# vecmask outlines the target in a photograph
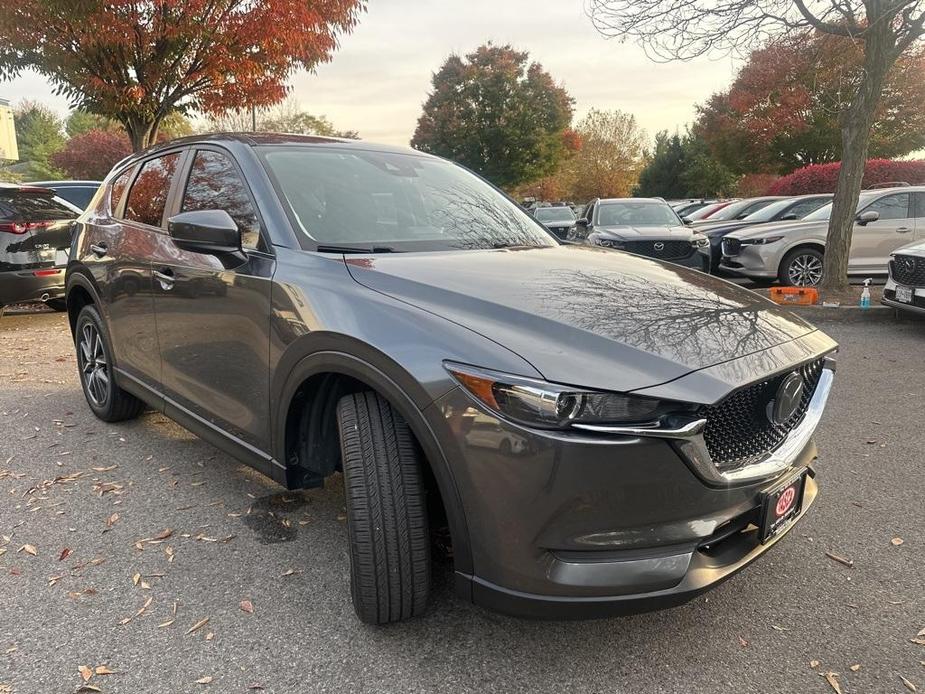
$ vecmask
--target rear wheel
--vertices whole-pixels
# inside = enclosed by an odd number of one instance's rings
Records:
[[[422,474],[422,455],[407,424],[387,401],[374,392],[363,392],[345,396],[338,403],[338,418],[347,509],[347,519],[351,566],[351,593],[356,613],[362,621],[373,624],[401,621],[423,613],[430,590],[430,550],[426,496]]]
[[[143,402],[120,388],[114,381],[110,345],[97,309],[92,305],[86,305],[79,313],[76,324],[75,335],[79,373],[84,394],[90,408],[98,418],[108,422],[117,422],[137,417],[144,409]]]
[[[803,287],[812,287],[818,285],[821,281],[823,273],[823,253],[814,248],[798,248],[787,254],[781,264],[779,275],[780,283],[786,286]]]

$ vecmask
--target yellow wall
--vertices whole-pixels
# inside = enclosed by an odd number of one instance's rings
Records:
[[[0,102],[0,160],[18,160],[19,158],[14,125],[13,113],[9,106]]]

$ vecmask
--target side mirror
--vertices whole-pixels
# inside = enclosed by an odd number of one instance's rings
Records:
[[[586,218],[581,218],[576,221],[575,225],[580,228],[587,229],[590,225],[590,221]]]
[[[217,255],[241,252],[241,235],[237,226],[226,210],[197,210],[178,214],[168,219],[168,233],[179,248],[193,252]]]
[[[872,210],[868,210],[858,215],[856,219],[857,223],[861,226],[865,226],[873,222],[878,221],[880,217],[879,212]]]
[[[685,216],[680,218],[684,225],[689,225],[693,224],[693,220],[689,217]]]
[[[787,213],[789,214],[784,215],[779,219],[782,221],[793,221],[798,220],[798,216],[796,214],[792,213]]]

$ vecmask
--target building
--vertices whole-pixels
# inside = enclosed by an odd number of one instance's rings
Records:
[[[19,160],[13,113],[9,100],[0,97],[0,160]]]

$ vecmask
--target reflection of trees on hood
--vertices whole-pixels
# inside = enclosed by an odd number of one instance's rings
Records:
[[[556,312],[568,312],[570,323],[590,332],[614,337],[624,344],[648,351],[654,347],[666,356],[681,362],[711,363],[739,357],[769,348],[792,338],[792,334],[780,324],[788,319],[764,310],[760,298],[743,295],[744,290],[723,284],[705,275],[662,266],[667,274],[664,282],[654,281],[651,273],[637,275],[606,270],[550,273],[549,281],[531,288]]]

